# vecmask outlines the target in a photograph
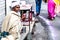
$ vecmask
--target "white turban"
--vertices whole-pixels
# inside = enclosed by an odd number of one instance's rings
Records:
[[[18,5],[20,6],[19,2],[12,2],[11,4],[11,8],[12,8]]]

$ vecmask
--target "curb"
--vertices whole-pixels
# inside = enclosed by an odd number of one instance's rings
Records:
[[[50,25],[52,24],[48,21],[50,20],[48,20],[43,17],[39,15],[38,17],[37,15],[37,17],[39,21],[39,23],[40,21],[42,25],[45,29],[48,36],[47,40],[48,39],[49,40],[53,40],[53,38],[52,31],[51,31],[53,26]]]

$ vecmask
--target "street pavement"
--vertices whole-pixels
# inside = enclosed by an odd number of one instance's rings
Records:
[[[46,27],[44,27],[45,25],[42,25],[46,23],[42,23],[43,22],[41,18],[37,18],[39,20],[39,22],[35,23],[36,26],[35,26],[35,31],[32,40],[49,40],[48,34],[46,29]],[[43,7],[41,8],[41,16],[43,14],[43,10],[45,14],[47,9],[46,9],[47,5],[45,5],[45,3],[43,1],[41,7]],[[46,6],[46,7],[45,6]],[[45,8],[44,7],[45,7]],[[46,16],[45,16],[46,17]],[[39,19],[40,19],[40,20]]]
[[[39,21],[39,23],[36,24],[36,31],[35,31],[35,36],[33,37],[33,40],[60,40],[60,21],[59,20],[60,20],[60,14],[57,14],[56,18],[54,20],[50,20],[47,18],[48,17],[48,11],[47,11],[47,3],[44,3],[43,1],[41,6],[41,12],[39,16],[42,16],[45,19],[45,21],[49,21],[47,22],[47,25],[44,25],[46,22],[43,24],[43,21],[41,20]],[[48,24],[49,26],[47,26]],[[46,28],[45,26],[47,26]],[[49,25],[50,24],[50,25]]]
[[[41,11],[43,13],[39,14],[45,18],[45,19],[49,21],[52,27],[48,27],[51,28],[50,32],[51,30],[52,39],[55,40],[60,40],[60,34],[59,36],[60,32],[60,14],[58,13],[59,14],[55,14],[57,15],[55,19],[52,21],[47,18],[48,16],[47,10],[44,11],[43,9],[43,12]],[[47,6],[47,4],[44,5]],[[44,7],[43,6],[43,8],[44,8]],[[47,8],[47,7],[46,6],[46,8]]]

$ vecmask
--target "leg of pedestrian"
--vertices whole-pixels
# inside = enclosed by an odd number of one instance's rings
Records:
[[[55,17],[54,18],[55,12],[55,5],[54,1],[50,0],[48,0],[48,13],[49,17],[48,15],[49,19],[53,20]]]
[[[37,17],[40,13],[41,7],[42,0],[35,0],[36,2],[36,15]]]

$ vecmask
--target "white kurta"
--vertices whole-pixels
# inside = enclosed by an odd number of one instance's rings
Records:
[[[20,19],[21,19],[19,15],[17,15],[19,14],[13,11],[11,11],[5,18],[2,25],[2,32],[5,31],[9,32],[11,36],[12,35],[15,39],[19,37],[20,39],[20,30],[22,27],[21,28],[21,23]]]

